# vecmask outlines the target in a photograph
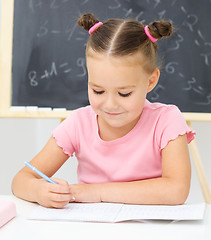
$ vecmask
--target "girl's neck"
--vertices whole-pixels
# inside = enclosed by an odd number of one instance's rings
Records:
[[[113,127],[108,124],[103,119],[98,116],[97,115],[97,119],[99,134],[100,138],[104,141],[112,141],[122,137],[128,134],[136,125],[140,118],[140,116],[132,122],[122,127]]]

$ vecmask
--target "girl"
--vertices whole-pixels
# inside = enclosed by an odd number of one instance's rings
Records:
[[[64,164],[67,159],[75,153],[78,160],[78,176],[79,184],[69,185],[65,180],[53,179],[59,184],[52,184],[40,178],[36,173],[25,167],[15,176],[12,185],[13,194],[28,201],[36,202],[46,207],[60,208],[71,202],[114,202],[132,204],[167,204],[172,205],[184,203],[189,193],[191,173],[188,144],[194,137],[194,132],[189,129],[180,111],[176,106],[157,103],[150,103],[145,96],[156,86],[160,73],[156,64],[157,46],[156,40],[171,36],[172,32],[172,26],[170,22],[162,21],[156,21],[144,27],[140,22],[134,20],[110,19],[102,23],[91,14],[84,14],[77,23],[91,34],[87,44],[86,55],[88,74],[88,91],[90,106],[85,107],[72,111],[71,115],[54,130],[52,136],[42,150],[32,159],[31,164],[50,177]]]

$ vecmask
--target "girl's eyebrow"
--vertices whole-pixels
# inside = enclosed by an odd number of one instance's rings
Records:
[[[129,87],[129,89],[137,87],[134,85],[130,85],[126,86],[118,87],[118,89],[128,89]]]
[[[94,83],[90,82],[88,82],[88,84],[93,86],[96,87],[102,88],[102,86],[100,86]]]
[[[116,88],[119,89],[128,89],[129,87],[129,89],[137,87],[134,85],[129,85],[127,86],[121,86]],[[91,82],[87,83],[95,87],[102,88],[103,88],[103,87],[94,83]]]

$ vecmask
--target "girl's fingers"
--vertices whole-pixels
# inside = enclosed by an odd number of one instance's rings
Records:
[[[67,181],[60,179],[56,178],[52,178],[52,180],[53,180],[58,184],[63,186],[67,186],[65,187],[69,188],[69,185]],[[55,183],[54,185],[56,185]]]
[[[58,202],[69,202],[71,200],[72,196],[72,194],[61,194],[53,193],[49,193],[49,198],[50,196],[51,201]]]
[[[61,194],[70,194],[70,192],[69,187],[59,184],[50,184],[49,188],[49,192]]]
[[[50,183],[43,179],[40,179],[40,191],[38,191],[37,202],[41,205],[45,207],[48,207],[61,208],[68,204],[71,200],[72,199],[72,195],[70,192],[69,184],[66,181],[58,179],[53,180],[58,183],[54,184]]]
[[[68,185],[67,181],[66,181],[62,179],[57,178],[53,178],[51,179],[57,183],[64,185]]]
[[[68,204],[68,202],[64,201],[66,202],[56,202],[52,201],[51,203],[51,207],[56,208],[63,208],[64,206]]]
[[[54,179],[56,178],[52,179],[58,184],[55,184],[49,183],[49,191],[54,193],[65,194],[69,194],[70,192],[69,185],[66,181],[59,179]]]
[[[71,196],[70,202],[76,202],[76,199],[74,195],[72,193]]]

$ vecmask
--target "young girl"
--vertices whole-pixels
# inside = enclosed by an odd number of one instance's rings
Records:
[[[27,167],[23,168],[14,178],[12,185],[13,192],[16,196],[29,201],[36,202],[46,207],[60,208],[71,202],[114,202],[132,204],[167,204],[172,205],[184,203],[189,193],[191,173],[188,144],[194,137],[194,132],[189,129],[180,111],[176,106],[157,103],[150,103],[145,96],[156,86],[160,73],[156,64],[157,46],[156,40],[171,36],[172,32],[172,26],[170,22],[162,21],[156,21],[144,27],[140,22],[134,20],[110,19],[102,23],[91,14],[84,14],[77,23],[91,34],[87,44],[86,55],[88,74],[88,91],[90,106],[85,107],[72,111],[71,115],[54,130],[52,136],[42,150],[31,160],[31,164],[50,177],[64,164],[67,159],[75,153],[78,160],[78,176],[79,184],[69,185],[66,181],[54,178],[57,184],[48,183]]]

